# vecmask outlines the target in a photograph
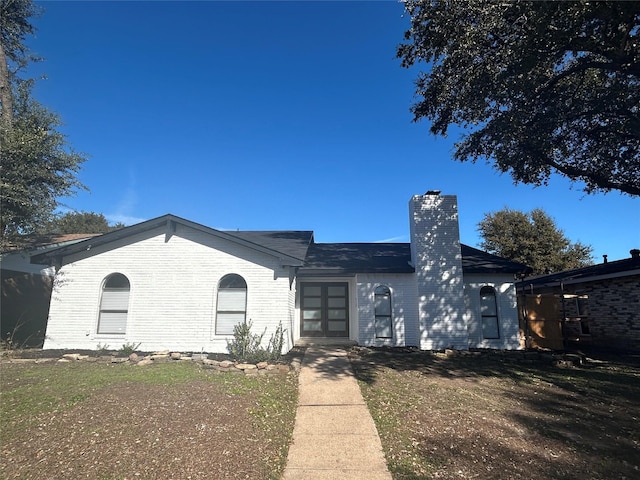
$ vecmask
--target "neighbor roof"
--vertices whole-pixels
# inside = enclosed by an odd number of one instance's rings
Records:
[[[524,279],[516,284],[517,289],[533,287],[535,288],[556,286],[562,284],[580,283],[604,279],[635,275],[640,275],[640,258],[634,257],[598,264],[576,269],[568,270]]]

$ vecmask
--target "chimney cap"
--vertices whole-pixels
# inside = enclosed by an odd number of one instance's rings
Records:
[[[640,258],[640,249],[631,249],[630,252],[632,258]]]
[[[429,190],[424,194],[427,195],[440,195],[441,191],[442,190]]]

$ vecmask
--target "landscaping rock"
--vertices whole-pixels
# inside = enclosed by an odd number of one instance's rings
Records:
[[[131,362],[138,362],[140,359],[140,357],[135,353],[131,353],[128,358]]]
[[[170,354],[170,358],[174,360],[178,360],[182,357],[181,353],[177,352],[173,352]]]
[[[233,362],[226,360],[219,362],[219,366],[225,368],[229,368],[233,366]]]
[[[253,370],[257,369],[256,365],[255,364],[241,363],[239,364],[237,364],[236,367],[237,369],[244,370],[245,372],[248,370]]]
[[[203,365],[216,366],[220,365],[220,362],[215,360],[211,360],[211,359],[206,358],[202,360]]]
[[[256,366],[259,370],[263,370],[263,369],[267,368],[268,364],[267,362],[260,362],[256,364]]]
[[[76,361],[79,359],[80,355],[81,354],[75,353],[68,353],[70,354],[65,354],[61,357],[64,359],[66,359],[70,361]]]
[[[139,366],[144,366],[149,365],[153,363],[153,360],[149,358],[145,358],[139,361],[138,361],[136,365]]]
[[[121,363],[125,363],[128,362],[128,358],[126,357],[111,357],[111,363],[117,364]]]

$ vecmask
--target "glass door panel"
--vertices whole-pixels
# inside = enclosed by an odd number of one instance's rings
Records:
[[[348,337],[348,284],[344,282],[337,283],[301,283],[301,336]]]

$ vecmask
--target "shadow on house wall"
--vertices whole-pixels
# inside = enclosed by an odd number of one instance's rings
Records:
[[[44,341],[53,281],[53,277],[2,269],[1,276],[0,329],[0,336],[3,341],[10,341],[13,347],[41,347]]]

